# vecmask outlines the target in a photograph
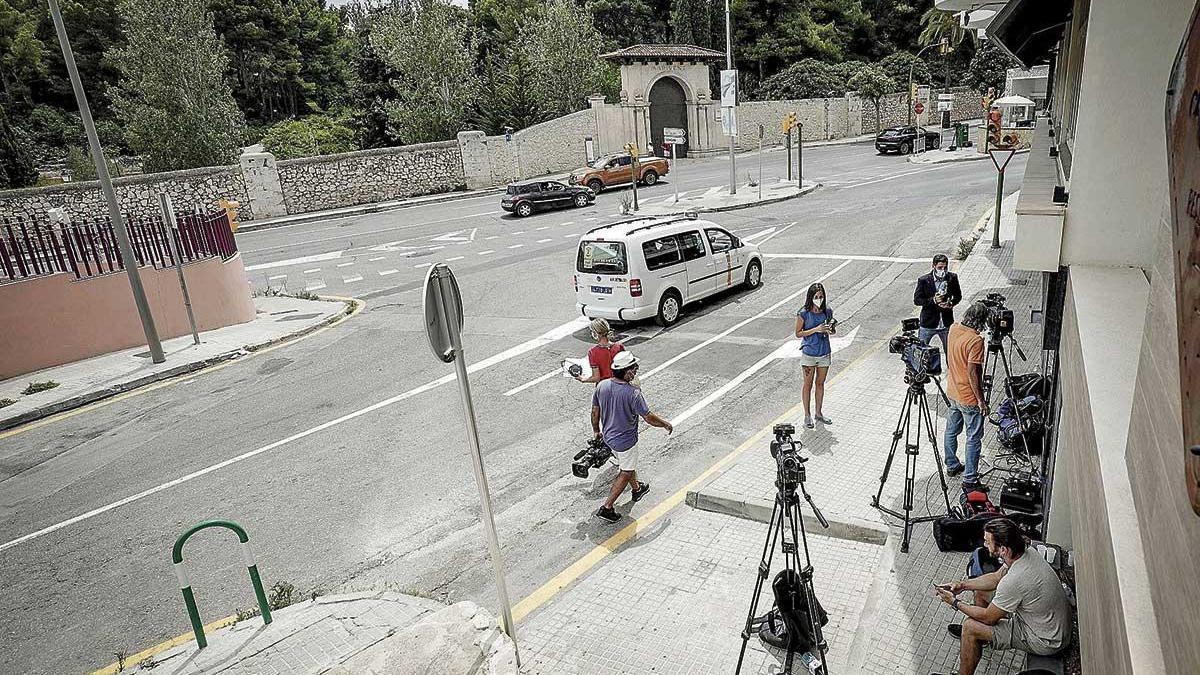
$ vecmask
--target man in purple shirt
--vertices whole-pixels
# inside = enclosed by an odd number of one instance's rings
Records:
[[[673,426],[650,411],[640,389],[632,383],[638,369],[638,361],[628,350],[615,355],[612,364],[613,376],[598,385],[592,400],[592,425],[596,437],[601,439],[612,449],[620,470],[606,501],[595,515],[609,522],[617,522],[621,516],[612,507],[627,485],[631,487],[633,503],[639,501],[650,489],[649,482],[639,482],[636,475],[638,430],[638,417],[644,418],[650,425],[666,429],[669,435],[673,430]]]

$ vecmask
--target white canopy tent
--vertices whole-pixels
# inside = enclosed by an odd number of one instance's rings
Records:
[[[1001,108],[1003,112],[1002,124],[1014,126],[1017,122],[1032,119],[1036,103],[1031,99],[1018,95],[1009,95],[997,99],[992,102],[992,106]]]

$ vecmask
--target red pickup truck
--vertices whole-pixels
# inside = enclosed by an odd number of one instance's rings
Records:
[[[587,185],[595,194],[609,187],[629,184],[633,175],[632,158],[628,153],[616,153],[599,157],[587,166],[572,172],[569,178],[571,184]],[[638,183],[646,185],[652,185],[669,172],[669,161],[663,158],[653,157],[646,157],[638,159]]]

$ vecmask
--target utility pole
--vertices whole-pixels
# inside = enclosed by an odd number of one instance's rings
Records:
[[[924,52],[933,47],[940,45],[940,42],[927,45],[918,52],[914,61],[910,63],[908,82],[908,125],[910,126],[914,124],[913,115],[913,83],[915,60],[920,58]]]
[[[75,96],[99,182],[107,204],[113,231],[124,268],[127,275],[153,363],[165,363],[165,357],[141,280],[136,260],[107,165],[98,137],[85,93],[81,81],[57,0],[48,0],[51,14]]]
[[[733,71],[731,21],[730,0],[725,0],[726,56],[726,70]],[[730,194],[736,194],[736,172],[735,157],[736,135],[730,133],[729,140],[730,182]],[[728,115],[733,115],[736,108],[736,104],[734,107],[726,108],[724,112]]]

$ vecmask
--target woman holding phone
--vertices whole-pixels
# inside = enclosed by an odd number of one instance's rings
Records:
[[[814,283],[808,288],[804,305],[797,313],[795,336],[802,339],[801,360],[804,376],[803,388],[804,426],[809,429],[814,428],[814,419],[826,425],[831,424],[832,420],[823,414],[824,386],[831,360],[830,335],[835,333],[836,324],[831,307],[827,304],[826,291],[821,283]],[[810,414],[810,402],[815,387],[815,416]]]

